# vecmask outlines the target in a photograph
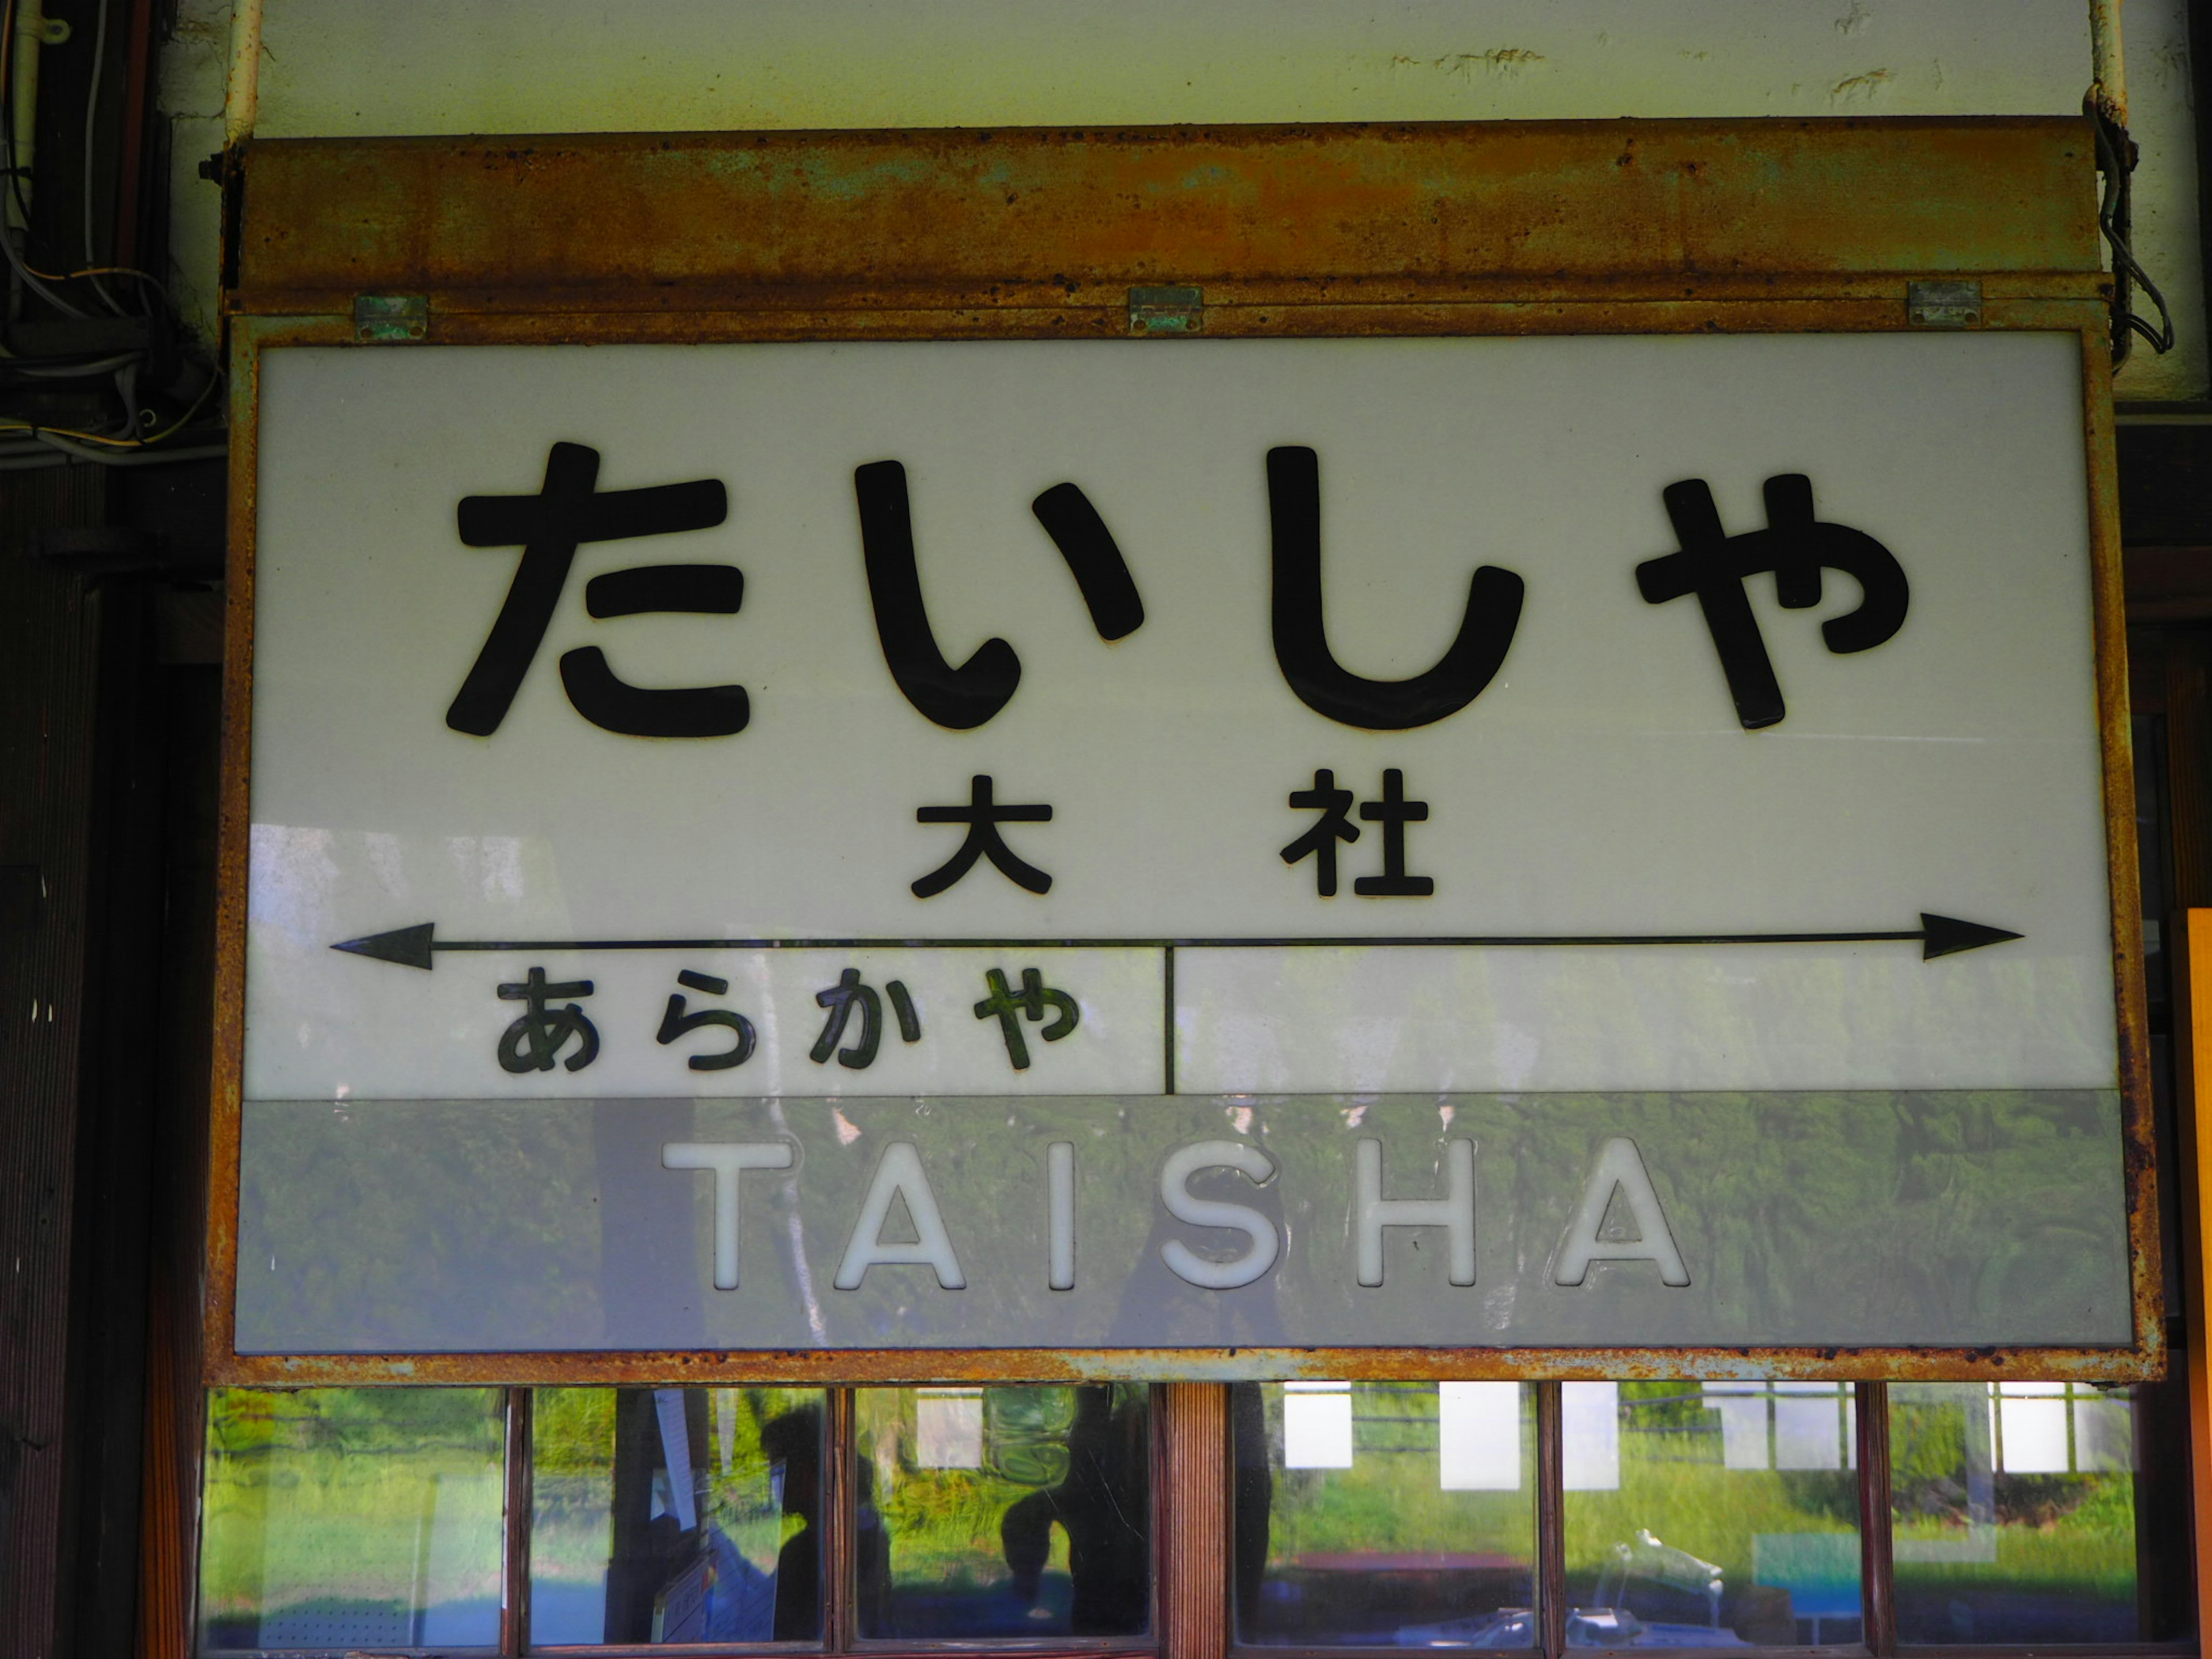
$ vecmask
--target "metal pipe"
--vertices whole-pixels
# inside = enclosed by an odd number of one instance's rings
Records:
[[[2127,123],[2127,105],[2121,19],[2122,0],[2088,0],[2093,65],[2093,82],[2089,94],[2098,108],[2117,125],[2124,128]]]
[[[40,53],[46,30],[42,0],[20,0],[15,13],[11,88],[10,165],[17,170],[14,188],[6,192],[6,224],[10,230],[21,231],[26,228],[33,185],[32,170],[35,143],[35,118]]]
[[[226,148],[251,136],[258,117],[258,76],[261,52],[264,0],[234,0],[231,29],[230,53],[224,112]]]

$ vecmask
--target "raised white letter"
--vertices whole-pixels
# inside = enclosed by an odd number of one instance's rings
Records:
[[[1203,1168],[1224,1167],[1238,1170],[1257,1184],[1263,1184],[1275,1175],[1275,1163],[1261,1149],[1243,1142],[1215,1140],[1184,1146],[1170,1156],[1162,1170],[1158,1186],[1163,1204],[1176,1218],[1194,1225],[1231,1228],[1249,1235],[1253,1244],[1243,1255],[1226,1261],[1214,1261],[1200,1256],[1176,1239],[1162,1245],[1161,1256],[1178,1277],[1202,1288],[1225,1290],[1248,1285],[1263,1276],[1274,1264],[1279,1251],[1279,1235],[1273,1222],[1262,1213],[1244,1206],[1198,1199],[1188,1191],[1188,1178]]]
[[[1381,1286],[1384,1282],[1383,1230],[1387,1227],[1444,1227],[1449,1237],[1448,1279],[1453,1285],[1471,1285],[1476,1283],[1474,1144],[1471,1138],[1452,1137],[1444,1144],[1448,1194],[1441,1200],[1384,1200],[1382,1196],[1382,1143],[1379,1139],[1364,1138],[1357,1142],[1354,1207],[1357,1282],[1363,1286]]]
[[[784,1170],[792,1167],[795,1156],[789,1142],[766,1143],[667,1143],[661,1149],[661,1164],[668,1170],[712,1171],[714,1177],[714,1285],[718,1290],[732,1291],[738,1288],[739,1171],[748,1169]]]
[[[1634,1140],[1617,1136],[1603,1143],[1557,1258],[1553,1280],[1561,1286],[1583,1285],[1592,1261],[1650,1261],[1658,1264],[1663,1285],[1683,1287],[1692,1283]],[[1617,1190],[1624,1199],[1638,1237],[1632,1241],[1611,1242],[1601,1237],[1601,1230]]]
[[[1054,1291],[1072,1290],[1075,1285],[1074,1143],[1067,1141],[1054,1141],[1047,1148],[1048,1248],[1048,1285]]]
[[[915,1145],[896,1141],[887,1146],[877,1165],[864,1204],[832,1282],[841,1291],[856,1290],[872,1265],[927,1265],[933,1267],[941,1288],[963,1289],[966,1282]],[[913,1243],[888,1243],[880,1237],[895,1197],[903,1197],[918,1237]]]

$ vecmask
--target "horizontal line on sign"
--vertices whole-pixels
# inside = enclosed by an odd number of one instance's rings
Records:
[[[1288,947],[1454,947],[1589,946],[1882,942],[1920,939],[1921,930],[1881,932],[1705,934],[1242,937],[983,938],[606,939],[554,941],[437,941],[433,948],[440,951],[670,950],[944,949],[1125,949]]]
[[[969,939],[859,938],[815,939],[636,938],[438,940],[434,923],[425,923],[334,943],[334,950],[423,969],[431,969],[435,952],[583,952],[647,951],[981,949],[1146,949],[1166,951],[1179,948],[1433,948],[1599,947],[1919,942],[1926,960],[2020,938],[2017,933],[1923,911],[1919,929],[1708,933],[1508,934],[1429,936],[1335,936]]]

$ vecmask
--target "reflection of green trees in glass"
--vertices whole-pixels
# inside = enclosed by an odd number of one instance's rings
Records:
[[[1530,1391],[1510,1382],[1455,1388],[1449,1414],[1437,1383],[1319,1383],[1299,1386],[1241,1385],[1231,1391],[1231,1437],[1237,1460],[1234,1540],[1237,1628],[1243,1641],[1273,1645],[1372,1644],[1522,1645],[1531,1638],[1535,1545],[1534,1426]],[[1349,1427],[1349,1466],[1328,1466],[1343,1455]]]
[[[1350,1468],[1288,1468],[1284,1466],[1284,1393],[1279,1386],[1264,1389],[1273,1492],[1268,1518],[1268,1561],[1271,1572],[1292,1566],[1303,1557],[1356,1553],[1382,1554],[1441,1551],[1498,1554],[1533,1562],[1534,1544],[1534,1419],[1523,1405],[1520,1487],[1504,1491],[1445,1491],[1440,1484],[1437,1393],[1434,1383],[1359,1383],[1352,1385],[1353,1461]]]
[[[538,1476],[599,1473],[605,1469],[614,1424],[614,1389],[538,1389],[532,1395],[532,1431],[533,1472]]]
[[[1007,1577],[997,1535],[1003,1515],[1025,1490],[979,1470],[917,1470],[890,1489],[879,1511],[891,1542],[894,1582],[902,1584],[925,1583],[943,1588],[969,1589],[994,1585]],[[1048,1570],[1065,1571],[1065,1540],[1057,1538]]]
[[[611,1544],[617,1393],[614,1389],[556,1388],[534,1390],[532,1412],[532,1527],[531,1570],[533,1581],[599,1584],[606,1576]],[[771,1459],[762,1450],[762,1427],[787,1412],[821,1409],[822,1390],[752,1387],[707,1389],[707,1462],[694,1476],[703,1480],[702,1513],[762,1572],[774,1571],[781,1545],[805,1525],[800,1516],[783,1511],[769,1481]]]
[[[420,1641],[422,1618],[442,1607],[443,1640],[495,1640],[501,1540],[503,1403],[496,1389],[366,1389],[273,1392],[219,1389],[210,1395],[201,1563],[203,1621],[206,1646],[302,1645],[314,1629],[346,1622],[390,1641]]]
[[[1788,1646],[1801,1640],[1786,1580],[1834,1577],[1847,1600],[1856,1580],[1856,1474],[1850,1468],[1775,1468],[1768,1439],[1769,1397],[1763,1393],[1732,1396],[1731,1406],[1753,1414],[1738,1444],[1740,1467],[1729,1468],[1722,1412],[1697,1382],[1644,1380],[1618,1383],[1619,1484],[1566,1492],[1564,1507],[1565,1553],[1571,1605],[1624,1604],[1647,1621],[1704,1626],[1716,1615],[1713,1604],[1686,1582],[1672,1583],[1620,1565],[1624,1547],[1634,1551],[1644,1534],[1722,1570],[1719,1621],[1747,1640]],[[1776,1395],[1777,1407],[1806,1410],[1834,1431],[1822,1438],[1822,1450],[1844,1463],[1844,1401],[1833,1393]],[[1814,1555],[1829,1571],[1778,1568],[1777,1556],[1806,1552],[1801,1540],[1825,1535],[1847,1540]]]
[[[2084,1305],[2124,1307],[2116,1106],[2106,1095],[2057,1091],[2044,1093],[1705,1095],[1620,1097],[1605,1121],[1644,1140],[1662,1200],[1694,1276],[1740,1289],[1748,1328],[1767,1334],[1820,1331],[1827,1340],[1856,1340],[1910,1319],[1908,1340],[1941,1342],[2000,1320],[2031,1335]],[[1516,1121],[1510,1149],[1486,1144],[1485,1160],[1504,1151],[1537,1174],[1585,1168],[1592,1132],[1581,1097],[1560,1097],[1547,1113]]]
[[[532,1405],[532,1512],[531,1571],[533,1581],[592,1584],[605,1580],[611,1542],[611,1502],[615,1390],[609,1389],[548,1389],[534,1391]]]
[[[1715,1412],[1705,1404],[1701,1388],[1675,1381],[1623,1381],[1616,1386],[1623,1413],[1632,1419],[1638,1430],[1647,1434],[1675,1433],[1705,1434],[1717,1426]]]
[[[250,1156],[240,1199],[242,1233],[288,1245],[317,1238],[333,1193],[347,1194],[345,1226],[352,1251],[342,1264],[289,1249],[274,1317],[321,1332],[346,1332],[366,1352],[408,1351],[407,1330],[427,1300],[467,1310],[473,1338],[495,1349],[503,1342],[582,1347],[594,1344],[603,1322],[591,1113],[554,1103],[475,1103],[458,1115],[433,1101],[362,1103],[342,1138],[314,1133],[316,1116],[328,1109],[262,1102],[248,1106]]]
[[[863,1607],[862,1635],[949,1636],[994,1634],[1131,1634],[1146,1629],[1149,1614],[1149,1432],[1146,1389],[1140,1384],[860,1389],[855,1401],[863,1539],[878,1524],[888,1557],[888,1582],[875,1607]]]
[[[1990,1620],[2034,1615],[2038,1605],[2105,1603],[2106,1639],[2131,1639],[2136,1636],[2136,1552],[2134,1475],[2125,1468],[2098,1468],[2098,1449],[2082,1443],[2085,1414],[2112,1413],[2124,1445],[2133,1403],[2129,1391],[2045,1397],[2068,1412],[2072,1473],[2009,1473],[1998,1468],[1993,1420],[1999,1406],[1986,1384],[1892,1385],[1890,1407],[1893,1504],[1901,1627],[1908,1640],[2013,1639]]]
[[[1051,1484],[1065,1473],[1066,1459],[1061,1436],[1073,1418],[1073,1388],[1009,1387],[958,1390],[865,1389],[856,1398],[860,1456],[873,1466],[875,1501],[890,1543],[894,1584],[927,1583],[947,1589],[971,1589],[994,1586],[1008,1577],[999,1532],[1005,1512],[1032,1490]],[[950,1418],[971,1407],[980,1427],[976,1467],[924,1467],[922,1413],[939,1409]],[[1055,1532],[1048,1571],[1066,1571],[1066,1540]],[[963,1447],[953,1443],[936,1455],[963,1455]]]
[[[201,1571],[205,1646],[279,1646],[291,1625],[351,1614],[382,1620],[397,1643],[417,1639],[429,1608],[496,1630],[504,1420],[499,1391],[462,1389],[215,1390],[210,1397]],[[2011,1474],[1993,1469],[1989,1391],[1977,1384],[1893,1386],[1890,1450],[1900,1596],[1984,1609],[2030,1600],[2101,1604],[2130,1620],[2136,1586],[2135,1481],[2125,1469]],[[862,1389],[856,1397],[860,1443],[896,1587],[958,1592],[1002,1587],[1008,1576],[1000,1526],[1012,1505],[1068,1478],[1076,1389],[1041,1387],[950,1390]],[[1697,1382],[1635,1380],[1619,1383],[1619,1486],[1566,1493],[1565,1542],[1571,1599],[1585,1602],[1620,1544],[1645,1531],[1724,1570],[1723,1622],[1740,1622],[1761,1536],[1854,1533],[1856,1495],[1851,1471],[1726,1468],[1719,1411]],[[1267,1542],[1270,1576],[1316,1556],[1443,1552],[1534,1557],[1533,1422],[1523,1412],[1521,1489],[1463,1492],[1441,1488],[1435,1386],[1361,1383],[1354,1390],[1354,1463],[1346,1469],[1284,1469],[1282,1391],[1263,1390],[1275,1484]],[[533,1395],[533,1580],[597,1584],[607,1572],[615,1390],[549,1388]],[[763,1425],[821,1401],[819,1390],[708,1389],[707,1510],[763,1571],[801,1525],[769,1495]],[[923,1395],[951,1413],[939,1426],[924,1464]],[[1047,1573],[1068,1572],[1066,1538],[1054,1527]],[[2068,1409],[2130,1411],[2125,1394],[2088,1398]],[[1115,1387],[1115,1412],[1142,1406],[1142,1389]],[[1945,1626],[1918,1639],[1956,1639]]]

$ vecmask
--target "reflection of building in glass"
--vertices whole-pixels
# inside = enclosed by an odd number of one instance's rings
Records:
[[[2134,1468],[2132,1413],[2130,1402],[2081,1384],[2030,1382],[1990,1384],[1993,1448],[1992,1468],[1999,1474],[2084,1474],[2126,1473]]]
[[[916,1466],[924,1468],[977,1469],[983,1465],[983,1390],[979,1387],[938,1387],[916,1389]]]
[[[1851,1384],[1836,1382],[1744,1380],[1704,1382],[1704,1404],[1719,1413],[1724,1467],[1736,1470],[1832,1470],[1856,1468],[1856,1405]]]

